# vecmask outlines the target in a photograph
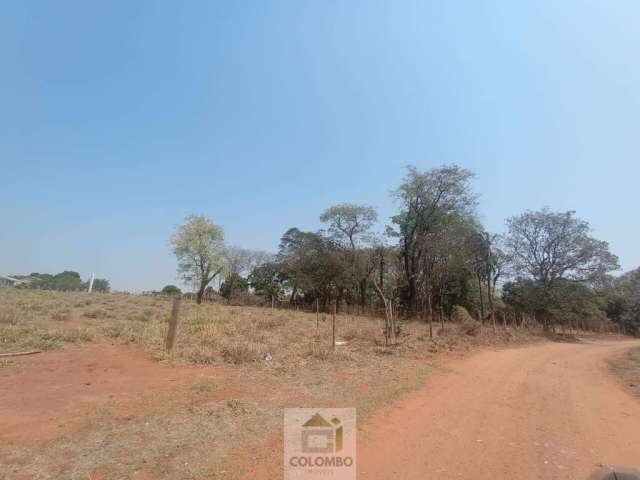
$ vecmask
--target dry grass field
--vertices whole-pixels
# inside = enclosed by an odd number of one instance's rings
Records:
[[[163,348],[172,303],[169,298],[113,294],[61,293],[0,288],[0,353],[41,349],[42,354],[0,358],[0,415],[7,427],[0,432],[0,479],[200,479],[239,478],[259,457],[278,449],[283,407],[356,406],[360,420],[403,393],[418,387],[438,363],[433,361],[440,352],[461,353],[477,345],[529,342],[541,337],[528,331],[499,328],[496,336],[489,327],[468,335],[455,323],[436,328],[437,337],[428,339],[424,323],[404,322],[397,346],[384,347],[382,320],[341,314],[337,318],[337,336],[342,344],[331,349],[331,317],[309,313],[254,307],[235,307],[213,304],[199,305],[183,300],[176,346],[170,355]]]

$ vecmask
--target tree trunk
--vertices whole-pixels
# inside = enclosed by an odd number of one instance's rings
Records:
[[[416,311],[416,283],[415,278],[413,275],[408,278],[408,294],[407,305],[409,313],[409,316],[413,316]]]
[[[495,319],[495,315],[493,306],[493,302],[491,284],[491,278],[488,274],[487,277],[487,285],[488,305],[490,317],[493,327],[495,333],[496,322]]]
[[[332,318],[332,349],[335,350],[336,342],[336,324],[337,304],[337,298],[334,306]]]
[[[428,286],[426,295],[427,299],[427,315],[429,330],[429,334],[430,338],[433,338],[433,325],[432,320],[433,314],[432,303],[432,299],[431,288],[429,287]]]
[[[360,289],[360,301],[361,313],[364,314],[366,307],[366,296],[367,284],[367,280],[368,279],[364,278],[360,280],[359,291]]]
[[[197,293],[196,302],[196,303],[201,305],[204,294],[206,287],[206,283],[204,282],[202,282],[200,287]]]
[[[233,293],[235,286],[235,280],[234,275],[231,275],[229,279],[229,290],[228,294],[229,294],[227,301],[228,304],[231,304]]]
[[[483,325],[485,320],[484,301],[482,291],[482,283],[480,275],[477,275],[478,285],[479,289],[480,311],[481,309],[481,322]]]
[[[389,345],[389,341],[390,327],[392,311],[390,305],[391,300],[388,300],[385,296],[381,288],[377,283],[374,276],[373,284],[376,291],[383,303],[385,312],[385,326],[384,330],[385,340],[385,347]]]
[[[339,311],[339,306],[342,302],[344,295],[344,289],[343,287],[339,287],[337,293],[335,303],[335,309],[337,314]]]
[[[444,325],[444,316],[443,305],[444,301],[443,294],[443,289],[441,285],[439,293],[439,312],[441,327],[444,331],[445,326]]]

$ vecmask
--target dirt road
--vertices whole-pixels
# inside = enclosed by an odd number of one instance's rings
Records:
[[[550,344],[498,351],[486,351],[449,364],[450,370],[432,378],[424,388],[372,417],[358,435],[358,478],[370,480],[450,478],[471,479],[584,479],[601,464],[622,464],[640,466],[640,402],[625,391],[607,369],[606,360],[640,343],[629,341],[600,341],[580,344]]]

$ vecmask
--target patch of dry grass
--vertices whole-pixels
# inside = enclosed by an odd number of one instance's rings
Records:
[[[164,342],[171,305],[170,298],[116,294],[97,294],[37,291],[0,288],[0,351],[10,351],[27,347],[45,350],[61,348],[68,344],[98,340],[139,344],[154,358],[164,361],[199,364],[219,363],[288,366],[300,361],[361,361],[381,353],[397,356],[423,357],[435,352],[479,344],[505,343],[530,340],[532,334],[520,330],[499,328],[497,334],[461,314],[464,321],[448,323],[442,328],[435,324],[435,338],[428,338],[425,324],[418,322],[402,322],[402,331],[395,345],[383,349],[382,320],[348,315],[338,315],[336,321],[337,338],[341,344],[331,349],[331,316],[321,314],[317,325],[315,313],[310,313],[254,307],[240,307],[211,304],[197,305],[190,301],[183,301],[176,345],[171,355],[165,351]]]
[[[621,378],[627,388],[636,396],[640,397],[640,346],[629,350],[625,354],[611,362],[610,365],[611,369]]]

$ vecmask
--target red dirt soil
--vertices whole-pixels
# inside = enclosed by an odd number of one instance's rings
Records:
[[[554,343],[495,351],[482,351],[464,359],[446,361],[447,371],[430,379],[422,389],[380,411],[368,420],[358,434],[358,480],[421,480],[433,478],[486,479],[533,479],[584,480],[601,465],[640,466],[640,402],[626,391],[608,370],[607,361],[631,347],[640,345],[637,341],[599,341],[576,344]],[[268,454],[271,458],[252,468],[244,478],[259,480],[282,478],[282,443],[274,440]]]
[[[0,417],[2,421],[0,432],[0,443],[17,444],[26,444],[59,436],[80,427],[99,406],[112,402],[119,405],[178,386],[223,376],[220,371],[213,368],[175,367],[160,364],[145,357],[141,349],[131,346],[100,344],[86,346],[22,357],[14,357],[9,367],[0,368]]]

